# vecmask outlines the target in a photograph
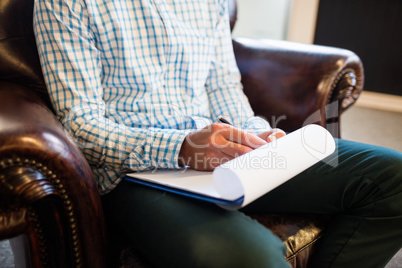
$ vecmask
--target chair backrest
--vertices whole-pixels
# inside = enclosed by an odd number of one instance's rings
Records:
[[[0,0],[0,81],[5,81],[18,83],[30,86],[40,91],[46,90],[41,69],[33,32],[33,0]]]

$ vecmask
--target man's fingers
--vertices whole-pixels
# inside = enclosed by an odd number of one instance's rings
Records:
[[[221,152],[233,158],[234,158],[254,150],[254,149],[248,146],[234,142],[228,141],[228,145],[223,148],[222,148]]]
[[[271,133],[268,136],[266,140],[268,141],[266,142],[271,142],[282,137],[286,135],[286,134],[283,130],[279,129],[273,129]]]
[[[184,166],[188,165],[196,169],[203,170],[211,170],[223,163],[228,161],[234,158],[249,152],[263,145],[267,144],[266,137],[267,139],[268,132],[265,133],[263,138],[249,132],[240,130],[232,126],[226,124],[214,123],[200,130],[188,134],[183,142],[179,155],[179,161],[180,165]]]
[[[228,126],[222,130],[221,133],[224,138],[229,141],[232,142],[255,149],[261,146],[266,144],[267,142],[256,135],[250,132],[243,131],[231,126]]]

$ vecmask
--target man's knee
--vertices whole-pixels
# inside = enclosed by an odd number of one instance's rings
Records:
[[[384,186],[388,187],[388,190],[393,190],[393,192],[402,192],[402,153],[396,151],[385,149],[380,150],[376,156],[374,167],[374,174],[377,174],[377,177],[379,177],[379,181],[378,183],[380,187]]]
[[[340,155],[341,162],[339,167],[334,174],[344,181],[344,192],[342,196],[343,208],[350,211],[355,209],[366,208],[364,211],[372,211],[374,204],[380,204],[384,205],[380,207],[376,206],[376,210],[380,209],[385,217],[389,213],[400,213],[391,207],[392,211],[388,209],[393,205],[387,201],[391,199],[393,203],[397,203],[402,212],[402,153],[386,148],[363,144],[347,142],[344,144],[349,145],[344,154],[343,150]]]
[[[375,156],[373,156],[371,172],[365,176],[369,181],[373,183],[372,187],[368,189],[366,195],[369,196],[374,196],[370,202],[376,202],[376,211],[381,210],[384,216],[393,216],[402,215],[402,153],[384,148],[380,148]],[[363,187],[362,191],[365,191]]]

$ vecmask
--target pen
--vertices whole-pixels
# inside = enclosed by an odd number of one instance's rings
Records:
[[[233,124],[227,119],[221,115],[219,115],[217,119],[222,123],[227,124],[233,126]]]

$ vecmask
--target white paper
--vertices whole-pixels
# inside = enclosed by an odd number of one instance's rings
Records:
[[[188,168],[189,169],[175,170],[159,170],[136,173],[127,174],[127,176],[162,185],[176,188],[177,189],[185,190],[190,192],[197,193],[213,197],[218,198],[229,200],[236,200],[234,199],[228,199],[220,195],[216,190],[213,184],[212,179],[212,171],[198,171]]]
[[[309,125],[286,136],[232,160],[216,168],[213,173],[213,182],[216,189],[219,194],[224,197],[231,197],[244,195],[243,207],[264,194],[280,185],[332,153],[335,151],[335,141],[329,132],[325,129],[317,125]]]
[[[245,206],[261,196],[275,188],[324,158],[334,152],[336,146],[333,138],[327,130],[317,125],[308,125],[279,139],[232,160],[218,167],[212,172],[195,171],[191,169],[181,170],[160,170],[128,174],[126,175],[150,182],[213,197],[231,201],[239,198],[244,197],[244,201],[237,208]]]

